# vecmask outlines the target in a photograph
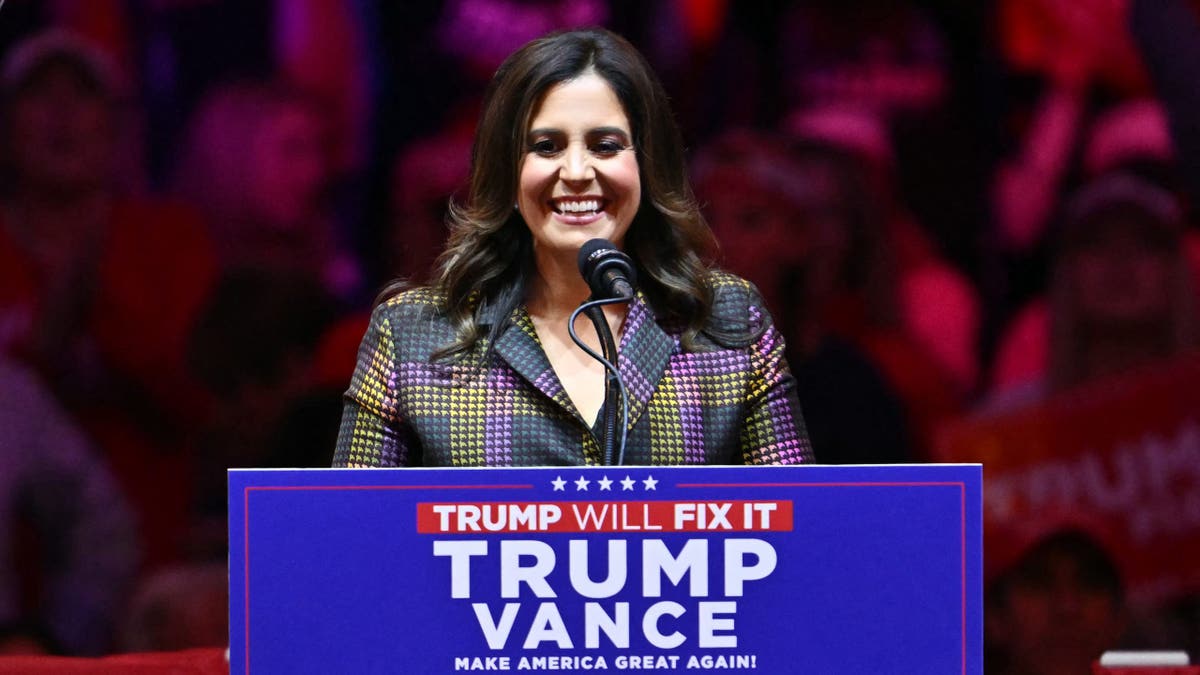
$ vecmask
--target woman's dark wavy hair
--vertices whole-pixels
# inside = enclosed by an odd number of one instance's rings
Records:
[[[436,288],[444,293],[445,309],[456,330],[456,339],[439,352],[438,357],[457,357],[469,352],[485,337],[490,348],[502,331],[512,310],[522,302],[534,268],[532,238],[528,228],[515,208],[519,168],[527,151],[527,130],[536,107],[548,89],[592,71],[610,84],[630,122],[641,181],[642,203],[625,238],[625,250],[636,263],[640,288],[660,319],[682,328],[684,344],[690,347],[707,323],[714,302],[707,278],[715,241],[698,208],[687,177],[681,136],[672,116],[665,91],[639,52],[622,37],[601,28],[551,33],[524,45],[501,64],[487,90],[473,145],[468,193],[465,203],[451,202],[449,214],[451,233],[446,251],[441,255]],[[495,318],[485,336],[483,311]]]

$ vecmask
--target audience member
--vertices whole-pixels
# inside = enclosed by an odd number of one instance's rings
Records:
[[[982,310],[980,298],[968,278],[946,261],[937,242],[932,239],[901,200],[897,186],[897,165],[889,133],[880,115],[858,107],[839,105],[827,105],[795,110],[785,122],[786,131],[799,138],[833,146],[856,156],[861,163],[857,169],[879,205],[898,285],[897,310],[904,329],[936,362],[961,397],[972,394],[976,388],[979,371],[979,334]]]
[[[302,274],[318,280],[335,296],[346,301],[355,297],[364,281],[358,263],[350,252],[326,199],[332,173],[325,117],[316,101],[298,90],[279,82],[240,82],[216,89],[202,101],[192,120],[176,177],[176,191],[203,211],[224,270],[248,267]]]
[[[229,572],[224,561],[171,566],[145,579],[132,594],[128,610],[118,626],[118,640],[121,651],[144,652],[168,652],[203,647],[217,647],[228,645],[228,594]]]
[[[9,53],[2,74],[4,179],[0,195],[0,350],[33,364],[103,452],[142,519],[148,563],[171,558],[184,500],[176,501],[188,472],[184,436],[203,411],[204,399],[184,365],[183,349],[197,312],[210,291],[217,266],[201,221],[183,205],[135,196],[121,187],[117,160],[129,149],[118,142],[127,112],[118,75],[104,54],[74,35],[54,32],[32,37]]]
[[[0,652],[41,651],[88,655],[102,653],[112,647],[114,622],[123,608],[138,568],[138,538],[133,514],[101,457],[33,371],[0,356],[0,391],[5,392],[0,410],[0,530]]]
[[[1118,563],[1099,537],[1087,528],[1064,524],[1039,531],[1021,524],[990,528],[989,542],[997,545],[998,552],[990,552],[985,595],[985,671],[1002,675],[1086,675],[1092,672],[1092,665],[1104,651],[1120,647],[1129,619],[1125,606],[1122,577]]]
[[[818,462],[907,461],[919,455],[912,450],[924,442],[923,425],[954,408],[954,399],[949,387],[928,376],[938,368],[897,328],[894,260],[882,222],[882,205],[854,156],[827,145],[794,142],[780,137],[742,131],[731,132],[703,150],[696,161],[698,196],[708,204],[708,214],[730,269],[745,275],[759,287],[788,338],[790,363],[796,371],[802,406],[808,403],[824,413],[812,433]],[[847,423],[871,405],[873,425]],[[829,384],[843,378],[832,390]]]
[[[181,372],[181,349],[195,311],[210,289],[213,267],[206,238],[193,214],[180,206],[126,196],[115,183],[114,168],[124,148],[114,143],[121,109],[114,71],[101,53],[69,34],[49,33],[31,39],[10,53],[3,75],[5,171],[0,222],[0,345],[38,364],[61,394],[69,387],[86,397],[123,380],[158,394],[177,393]]]
[[[1089,381],[1181,354],[1196,344],[1195,288],[1182,246],[1183,226],[1181,207],[1173,195],[1141,179],[1120,173],[1099,178],[1076,193],[1067,203],[1058,241],[1050,293],[1048,330],[1044,335],[1048,359],[1042,372],[1024,382],[995,390],[987,406],[993,410],[1042,399],[1050,394]]]
[[[1179,176],[1166,120],[1160,105],[1154,99],[1136,99],[1112,106],[1099,113],[1092,122],[1080,149],[1082,176],[1090,180],[1114,173],[1125,173],[1144,180],[1175,195],[1180,195]],[[1048,356],[1049,308],[1045,296],[1036,296],[1021,307],[1007,323],[997,342],[989,386],[993,389],[1002,389],[1035,377],[1045,369]],[[1200,281],[1200,235],[1184,229],[1183,240],[1187,259],[1196,279]],[[1012,195],[1013,202],[1020,202],[1028,196]],[[1036,236],[1043,239],[1040,229]]]
[[[1020,73],[1037,74],[1042,81],[1041,93],[1025,126],[1019,149],[996,171],[993,187],[993,200],[999,243],[1010,251],[1024,253],[1038,243],[1054,210],[1085,127],[1094,89],[1103,88],[1119,98],[1145,95],[1147,85],[1123,19],[1120,3],[1106,0],[1006,0],[999,4],[999,47],[1004,58]]]
[[[413,143],[400,154],[393,170],[391,220],[385,243],[392,275],[423,281],[430,279],[434,269],[434,264],[448,234],[446,206],[451,196],[466,184],[468,174],[473,122],[448,125],[431,137]]]
[[[334,318],[334,301],[319,281],[294,272],[242,269],[230,272],[222,280],[198,322],[190,347],[190,364],[217,400],[212,417],[198,435],[202,460],[196,470],[199,528],[192,540],[193,553],[219,556],[224,549],[226,468],[232,467],[305,466],[314,452],[278,447],[287,414],[314,392],[315,381],[312,361],[317,345]],[[335,410],[327,421],[328,443],[335,439],[340,410]],[[308,442],[316,442],[320,432],[313,433]],[[327,459],[332,457],[332,445],[327,445]]]
[[[789,3],[777,27],[782,96],[787,102],[787,115],[815,107],[852,108],[876,115],[886,130],[895,160],[892,187],[911,213],[922,234],[934,241],[936,251],[964,270],[974,270],[978,241],[973,225],[986,217],[976,198],[983,173],[977,169],[977,131],[965,106],[963,87],[952,79],[953,66],[947,37],[937,19],[946,20],[951,13],[966,14],[968,10],[943,10],[938,17],[925,3],[888,0],[823,0],[815,2]],[[971,85],[981,78],[978,71],[971,74]]]

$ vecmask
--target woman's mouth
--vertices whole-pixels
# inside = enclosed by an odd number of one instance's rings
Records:
[[[608,204],[608,200],[598,197],[573,197],[551,199],[549,204],[551,209],[561,221],[570,224],[588,224],[598,219],[603,213]]]
[[[590,197],[586,198],[573,198],[567,199],[561,198],[550,200],[550,208],[556,213],[566,215],[593,215],[602,211],[607,204],[607,200],[597,197]]]

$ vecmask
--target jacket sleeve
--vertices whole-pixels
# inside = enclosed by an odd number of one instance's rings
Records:
[[[344,395],[343,414],[334,454],[333,467],[389,467],[419,464],[414,449],[418,444],[410,428],[400,416],[398,396],[399,364],[394,337],[394,318],[388,311],[388,306],[384,304],[375,309],[366,333],[359,347],[355,371],[348,389]]]
[[[748,309],[750,322],[762,329],[761,335],[749,346],[751,369],[747,398],[746,414],[742,424],[740,442],[744,463],[749,464],[785,464],[810,463],[815,461],[798,400],[795,381],[785,360],[785,343],[757,292],[752,292]]]

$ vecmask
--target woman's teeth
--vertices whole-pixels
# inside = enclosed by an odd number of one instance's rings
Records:
[[[592,213],[600,210],[600,202],[597,200],[584,200],[586,201],[568,202],[561,202],[557,204],[557,210],[562,213],[570,213],[574,214],[587,213]]]

